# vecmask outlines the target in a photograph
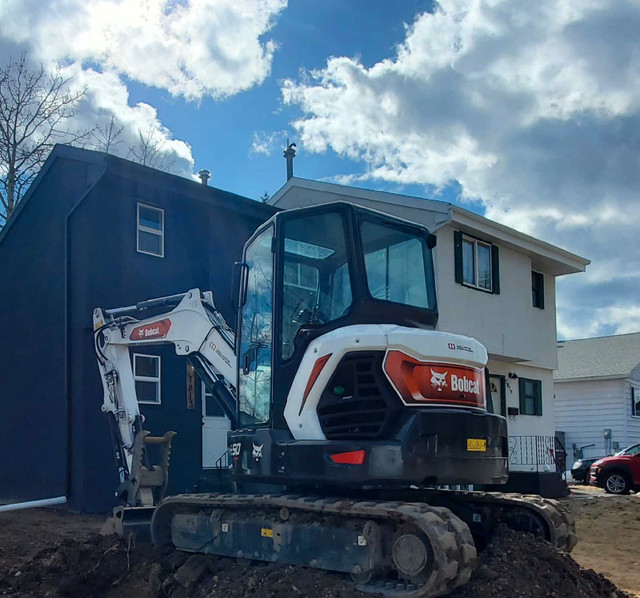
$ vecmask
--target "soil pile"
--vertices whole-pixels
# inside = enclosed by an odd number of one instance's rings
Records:
[[[201,598],[207,596],[223,598],[331,598],[354,598],[363,596],[346,577],[321,571],[274,564],[237,562],[231,559],[156,550],[144,543],[133,544],[115,537],[104,537],[86,532],[75,537],[67,536],[56,541],[47,540],[31,543],[32,552],[7,550],[0,537],[0,597],[97,598]],[[548,543],[503,528],[479,557],[478,565],[470,583],[452,594],[451,598],[620,598],[628,596],[604,577],[591,570],[584,570],[567,555],[557,553]]]
[[[94,534],[79,540],[66,539],[50,547],[39,550],[31,557],[23,559],[0,572],[0,596],[8,598],[193,598],[215,597],[234,598],[287,598],[291,597],[326,598],[353,598],[365,595],[355,590],[353,583],[341,575],[283,565],[254,562],[237,562],[232,559],[173,551],[159,551],[146,544],[134,544],[113,536],[105,537]]]
[[[543,598],[625,598],[629,595],[616,587],[613,583],[600,574],[590,569],[583,569],[567,554],[557,552],[551,545],[528,534],[516,533],[506,528],[502,528],[497,532],[492,541],[479,556],[476,568],[469,583],[450,595],[451,598]]]

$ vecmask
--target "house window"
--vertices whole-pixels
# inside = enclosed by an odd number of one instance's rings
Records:
[[[160,257],[164,257],[164,210],[140,203],[137,203],[137,248],[138,252]]]
[[[137,398],[139,403],[148,404],[161,404],[161,358],[155,355],[133,354],[133,371]]]
[[[499,248],[495,245],[464,235],[457,230],[454,234],[455,258],[455,278],[458,283],[487,292],[500,294],[499,271]]]
[[[318,269],[308,264],[292,261],[286,259],[284,267],[284,284],[297,288],[315,292],[318,288]]]
[[[201,393],[203,404],[203,415],[206,417],[226,417],[216,398],[208,389],[206,384],[202,380],[201,387]]]
[[[542,385],[540,380],[536,380],[524,378],[519,378],[520,414],[523,415],[527,415],[542,416]]]
[[[630,387],[631,397],[632,416],[636,417],[640,417],[640,388],[636,388],[632,386]]]
[[[540,309],[544,309],[544,279],[543,274],[538,272],[533,271],[531,272],[532,280],[532,302],[533,306]]]

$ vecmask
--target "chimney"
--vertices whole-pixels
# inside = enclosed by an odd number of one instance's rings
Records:
[[[200,179],[202,184],[206,186],[211,176],[211,172],[207,169],[201,169],[198,173],[198,175]]]
[[[287,181],[293,177],[293,160],[296,154],[296,149],[295,151],[296,144],[294,143],[289,144],[289,140],[287,138],[287,145],[284,151],[284,156],[287,162]]]

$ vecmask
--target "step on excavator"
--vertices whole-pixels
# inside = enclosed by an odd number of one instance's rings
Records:
[[[492,412],[485,347],[474,339],[435,330],[438,317],[432,253],[436,238],[424,227],[351,204],[340,202],[279,212],[261,226],[245,244],[242,261],[234,266],[236,325],[233,331],[215,307],[212,294],[197,289],[127,307],[94,311],[95,348],[104,390],[103,410],[110,417],[121,484],[116,493],[122,504],[113,512],[121,532],[149,524],[153,543],[186,551],[307,566],[350,574],[360,590],[398,598],[438,597],[469,581],[477,553],[500,525],[535,534],[567,552],[576,544],[573,520],[558,502],[540,497],[459,489],[507,482],[508,472],[506,419]],[[150,437],[139,410],[129,348],[168,343],[191,362],[231,422],[227,441],[233,492],[165,496],[172,436]],[[155,466],[147,458],[153,450],[160,456]]]

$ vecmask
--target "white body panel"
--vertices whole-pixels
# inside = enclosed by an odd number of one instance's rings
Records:
[[[335,330],[315,339],[307,349],[291,386],[284,411],[285,420],[295,440],[326,440],[317,415],[317,406],[323,391],[341,360],[346,353],[356,351],[385,351],[397,349],[421,361],[447,362],[481,368],[487,363],[487,351],[477,340],[462,336],[430,330],[416,329],[390,325],[354,325]],[[330,354],[330,357],[317,378],[304,402],[304,394],[316,360]]]

